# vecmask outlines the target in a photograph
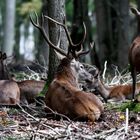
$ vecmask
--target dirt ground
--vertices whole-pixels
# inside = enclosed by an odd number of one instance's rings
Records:
[[[95,140],[93,139],[100,140],[135,140],[140,139],[140,113],[128,112],[128,116],[125,112],[116,111],[116,109],[110,109],[106,107],[101,117],[98,121],[93,124],[89,123],[91,122],[87,122],[71,121],[70,119],[54,112],[53,111],[54,116],[60,115],[60,119],[59,121],[54,119],[47,114],[45,112],[43,108],[44,107],[39,107],[33,106],[23,107],[19,106],[18,109],[12,108],[1,107],[0,116],[0,139],[3,140],[19,140],[17,139],[24,140],[48,140],[48,139],[52,140],[59,139],[57,140],[66,139],[71,140],[75,139],[82,140]],[[127,120],[128,117],[128,122]]]

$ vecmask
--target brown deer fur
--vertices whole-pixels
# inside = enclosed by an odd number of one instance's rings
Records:
[[[133,96],[133,100],[135,96],[136,80],[136,72],[140,72],[140,35],[138,35],[134,40],[132,43],[132,44],[129,50],[129,56],[130,68],[133,82],[132,84],[133,88],[132,92]],[[131,8],[132,13],[134,13],[138,19],[139,21],[140,16],[140,12],[136,9],[135,8]]]
[[[0,104],[9,105],[15,104],[19,103],[20,99],[20,91],[18,86],[16,82],[8,80],[0,80]]]
[[[106,102],[108,100],[111,99],[110,101],[124,101],[126,99],[132,99],[132,88],[131,84],[122,85],[106,86],[100,79],[99,75],[95,78],[92,79],[94,80],[90,83],[87,83],[87,86],[89,89],[92,88],[90,89],[94,88],[97,92],[98,93],[103,97]],[[136,88],[136,95],[139,94],[140,90],[140,83],[137,83]]]
[[[59,66],[54,79],[50,85],[47,93],[46,94],[45,101],[47,106],[48,106],[52,109],[58,112],[66,115],[73,119],[76,118],[87,118],[91,121],[95,121],[96,120],[100,117],[101,113],[103,110],[103,105],[99,98],[93,94],[91,93],[87,93],[83,91],[82,91],[78,88],[77,77],[77,76],[72,69],[70,65],[72,61],[67,58],[64,58],[61,62]]]
[[[45,81],[28,80],[24,80],[26,81],[17,82],[18,85],[20,90],[20,97],[21,103],[28,104],[28,103],[32,103],[36,100],[35,99],[39,93],[43,90],[43,88],[45,85]]]
[[[91,121],[93,122],[99,118],[103,109],[103,105],[99,98],[93,94],[91,93],[87,93],[83,91],[80,90],[78,82],[79,77],[83,79],[91,81],[92,75],[86,71],[81,63],[75,60],[78,58],[78,57],[89,52],[89,49],[88,51],[84,51],[82,50],[83,46],[84,45],[82,45],[85,39],[86,33],[86,28],[84,24],[83,23],[84,30],[84,34],[83,38],[78,44],[74,44],[72,41],[70,36],[68,32],[68,29],[65,24],[58,22],[51,18],[47,16],[42,15],[41,20],[41,22],[38,21],[38,17],[36,13],[35,14],[36,18],[36,22],[34,22],[30,15],[30,19],[33,25],[37,28],[38,28],[49,45],[51,47],[60,54],[66,57],[62,59],[55,75],[55,77],[51,83],[46,94],[45,99],[46,105],[55,111],[56,111],[63,114],[68,116],[73,119],[76,118],[86,118]],[[59,25],[64,28],[65,31],[69,42],[68,52],[67,53],[63,50],[60,47],[60,43],[61,31],[60,29],[59,36],[59,40],[57,45],[54,45],[49,39],[47,35],[43,26],[44,24],[44,18],[46,18]],[[80,51],[76,51],[80,49]]]

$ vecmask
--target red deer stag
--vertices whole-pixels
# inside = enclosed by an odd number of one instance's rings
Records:
[[[133,89],[132,87],[133,90],[132,91],[132,96],[133,100],[135,97],[136,81],[136,72],[140,72],[140,35],[138,35],[134,40],[129,50],[129,60],[131,73],[133,82],[132,85]],[[140,20],[140,12],[135,8],[131,8],[132,13],[134,13],[138,19],[139,20],[138,23]]]
[[[61,26],[65,29],[67,37],[68,37],[69,45],[67,54],[65,51],[58,47],[60,43],[60,34],[58,43],[59,42],[57,46],[52,43],[47,36],[43,27],[44,21],[44,17],[42,14],[42,20],[40,25],[38,19],[37,14],[36,16],[37,19],[36,24],[30,16],[31,21],[34,26],[39,29],[50,46],[51,47],[56,51],[62,55],[66,57],[61,60],[56,72],[55,77],[51,83],[46,94],[45,99],[46,105],[55,111],[70,117],[71,119],[78,118],[87,118],[88,120],[93,122],[99,118],[103,109],[103,104],[98,97],[91,93],[87,93],[83,91],[80,90],[78,82],[78,78],[81,77],[85,79],[86,80],[90,80],[92,76],[84,69],[82,64],[78,61],[76,59],[83,54],[86,54],[90,51],[78,51],[77,53],[77,47],[82,46],[82,44],[85,38],[86,32],[86,30],[83,39],[79,44],[75,45],[72,41],[69,34],[68,30],[65,24],[60,23],[49,17],[45,16],[45,18],[46,18]]]
[[[98,72],[95,73],[98,75],[94,75],[94,77],[91,83],[91,81],[90,81],[85,84],[85,86],[89,89],[95,89],[95,91],[101,95],[106,102],[108,101],[106,100],[113,101],[121,101],[121,102],[125,100],[126,99],[132,99],[132,88],[131,84],[121,85],[110,86],[106,86],[100,79],[99,71],[97,70]],[[137,86],[136,91],[136,95],[138,95],[140,91],[140,83],[137,83],[136,88]]]

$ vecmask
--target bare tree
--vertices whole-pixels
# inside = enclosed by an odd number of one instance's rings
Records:
[[[5,20],[4,35],[4,43],[2,49],[2,51],[7,53],[7,55],[11,55],[13,53],[14,39],[14,32],[15,16],[15,8],[16,0],[6,0],[6,5]]]

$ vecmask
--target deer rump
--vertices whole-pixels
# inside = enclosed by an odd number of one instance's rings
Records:
[[[20,91],[18,86],[16,82],[8,80],[0,80],[0,104],[5,105],[14,105],[20,102]]]

